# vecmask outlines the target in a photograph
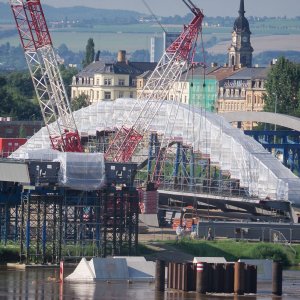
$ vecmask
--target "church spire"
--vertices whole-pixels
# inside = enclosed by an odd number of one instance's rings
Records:
[[[244,0],[240,0],[240,5],[239,14],[240,16],[244,16],[245,12],[244,5]]]

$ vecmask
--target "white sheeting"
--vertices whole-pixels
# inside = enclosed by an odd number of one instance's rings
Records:
[[[44,160],[53,161],[60,161],[60,166],[58,182],[60,186],[68,187],[77,190],[88,191],[101,189],[105,183],[105,172],[104,155],[101,153],[64,153],[51,149],[40,149],[38,150],[32,150],[28,151],[22,155],[22,158],[36,160],[46,161]]]
[[[284,166],[258,143],[253,139],[243,134],[241,130],[233,128],[222,116],[207,112],[199,108],[194,108],[183,104],[179,105],[178,110],[174,112],[174,105],[170,102],[165,101],[159,112],[153,120],[149,129],[160,133],[164,133],[166,137],[182,138],[184,144],[193,146],[194,151],[199,151],[210,156],[212,163],[219,164],[222,170],[230,172],[232,178],[240,179],[240,185],[248,189],[250,195],[264,200],[267,196],[271,199],[284,200],[300,204],[300,179]],[[79,132],[87,132],[95,134],[97,130],[111,129],[122,125],[127,118],[131,121],[135,120],[139,112],[138,109],[130,114],[133,105],[136,100],[130,99],[119,99],[115,101],[99,102],[75,112],[74,115]],[[50,148],[50,143],[47,130],[43,128],[13,154],[14,158],[22,158],[28,150]],[[170,111],[176,120],[175,126],[168,126]]]

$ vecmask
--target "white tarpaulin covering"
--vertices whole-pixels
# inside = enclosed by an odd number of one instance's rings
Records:
[[[143,282],[151,282],[154,280],[155,272],[155,263],[151,261],[146,261],[144,257],[112,257],[108,258],[93,258],[89,261],[83,258],[73,272],[69,276],[65,278],[66,281],[75,282],[103,281],[127,281],[129,280]]]
[[[60,162],[59,178],[58,179],[60,186],[68,187],[77,190],[89,191],[94,190],[98,190],[102,188],[105,182],[105,172],[104,155],[101,153],[71,153],[73,152],[64,153],[51,149],[41,149],[39,150],[31,150],[25,153],[23,157],[25,159],[47,161],[56,161]]]
[[[207,112],[199,108],[181,104],[174,110],[174,105],[170,102],[165,101],[159,112],[152,121],[149,130],[164,134],[168,139],[173,137],[182,139],[184,145],[192,146],[194,151],[209,155],[212,163],[219,164],[221,169],[230,173],[232,178],[239,179],[241,187],[245,187],[249,192],[250,196],[254,196],[263,199],[267,198],[290,201],[299,204],[300,186],[300,179],[284,166],[257,142],[252,138],[243,134],[241,130],[233,128],[222,116]],[[128,123],[135,120],[139,112],[138,109],[129,115],[135,101],[134,99],[119,99],[115,101],[107,101],[99,102],[75,112],[74,115],[79,131],[95,135],[97,130],[111,129],[123,125],[124,120],[129,116]],[[22,158],[29,150],[50,148],[50,144],[47,129],[43,128],[13,154],[15,158]],[[170,126],[170,119],[176,120],[174,126]]]

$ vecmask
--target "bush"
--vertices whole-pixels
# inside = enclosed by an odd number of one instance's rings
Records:
[[[19,261],[20,258],[19,253],[19,248],[20,247],[11,245],[3,246],[1,244],[0,249],[0,263],[15,262]]]
[[[292,264],[292,260],[291,258],[285,249],[281,246],[280,245],[268,244],[262,243],[264,244],[259,244],[254,246],[249,252],[249,256],[254,259],[271,259],[271,260],[280,262],[287,266]]]

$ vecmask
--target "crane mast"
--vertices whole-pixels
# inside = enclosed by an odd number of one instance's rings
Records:
[[[144,136],[150,126],[151,122],[158,112],[170,91],[179,80],[183,71],[187,70],[188,66],[193,60],[196,42],[198,38],[199,34],[202,30],[202,23],[204,16],[201,10],[193,4],[192,0],[182,0],[195,16],[189,25],[185,26],[183,31],[180,35],[168,48],[165,52],[145,85],[134,106],[132,111],[139,110],[140,112],[133,122],[127,120],[123,126],[118,131],[115,137],[109,147],[105,155],[107,160],[117,162],[126,162],[130,161],[137,146]]]
[[[40,0],[9,0],[20,38],[34,86],[41,110],[45,124],[48,130],[52,148],[64,152],[81,152],[83,151],[79,135],[61,75],[44,14]],[[55,126],[48,126],[55,121]]]

